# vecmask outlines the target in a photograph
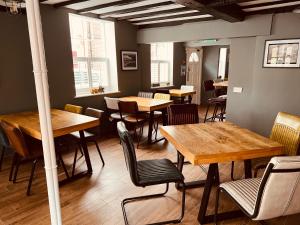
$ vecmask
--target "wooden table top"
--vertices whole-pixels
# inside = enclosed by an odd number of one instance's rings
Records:
[[[224,81],[220,82],[215,82],[213,85],[216,87],[228,87],[228,81]]]
[[[133,96],[128,96],[130,97],[123,97],[119,99],[122,101],[136,101],[138,105],[139,111],[152,111],[166,108],[167,107],[174,101],[170,100],[165,100],[157,99],[145,98]]]
[[[178,97],[182,97],[191,95],[196,94],[196,91],[187,91],[179,89],[170,89],[169,92],[171,96]]]
[[[171,126],[165,126],[160,128],[161,133],[168,141],[174,145],[176,149],[190,161],[193,165],[216,163],[240,160],[252,159],[262,157],[269,157],[283,154],[283,146],[280,144],[246,129],[239,127],[238,126],[228,122],[216,122],[214,123],[207,123]]]
[[[51,112],[52,119],[53,133],[54,137],[62,136],[73,132],[97,126],[99,125],[99,119],[97,118],[87,116],[73,113],[61,110],[56,109],[52,109]],[[3,120],[20,127],[24,133],[33,137],[37,139],[41,140],[41,133],[40,128],[39,117],[38,112],[22,112],[20,113],[11,114],[5,115],[0,115],[0,120]]]

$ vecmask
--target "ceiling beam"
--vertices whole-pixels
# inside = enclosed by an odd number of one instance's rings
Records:
[[[143,5],[144,6],[133,7],[125,9],[121,9],[105,13],[99,14],[99,18],[105,17],[109,17],[114,15],[116,14],[120,14],[131,13],[146,10],[157,7],[165,6],[169,5],[173,5],[174,3],[171,1],[165,1],[167,2],[162,2],[158,3]]]
[[[53,6],[56,8],[63,7],[74,4],[88,1],[90,0],[67,0],[69,1],[65,1],[58,3],[54,4]]]
[[[159,11],[152,12],[140,14],[130,15],[117,17],[118,20],[123,20],[139,18],[148,17],[150,16],[161,15],[169,13],[178,13],[188,11],[190,11],[191,10],[184,7],[183,8],[167,9],[163,9]]]
[[[251,15],[264,14],[272,14],[281,13],[292,12],[292,11],[300,6],[300,4],[298,5],[289,6],[276,8],[267,9],[256,11],[247,12],[247,15]]]
[[[213,20],[215,19],[212,17],[209,18],[202,18],[186,20],[179,21],[165,22],[152,24],[140,25],[139,24],[138,29],[155,28],[159,27],[174,26],[181,25],[187,23],[201,22]]]
[[[243,21],[245,17],[245,14],[237,4],[226,6],[214,8],[205,4],[206,2],[202,0],[171,0],[176,3],[183,5],[188,8],[198,10],[200,11],[211,15],[218,19],[221,19],[230,22],[236,22]]]
[[[77,10],[78,13],[88,12],[91,11],[104,8],[114,6],[120,6],[134,3],[139,2],[146,1],[144,0],[121,0],[123,1],[110,2],[94,6]]]
[[[295,6],[296,4],[296,6],[300,4],[299,1],[300,0],[283,0],[279,1],[273,2],[268,2],[251,5],[245,6],[242,7],[243,11],[245,9],[261,7],[265,7],[267,10],[267,7],[274,8],[281,8],[291,6]],[[278,5],[278,7],[275,6]]]

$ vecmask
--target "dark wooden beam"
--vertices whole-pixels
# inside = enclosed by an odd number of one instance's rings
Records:
[[[66,1],[58,3],[53,5],[55,8],[62,7],[63,7],[74,4],[88,1],[90,0],[68,0],[70,1]]]
[[[175,26],[180,25],[188,23],[201,22],[208,21],[216,19],[212,17],[209,18],[192,19],[188,20],[176,21],[160,23],[151,24],[139,25],[138,28],[139,29],[156,28],[158,27]]]
[[[120,6],[134,3],[139,2],[146,1],[144,0],[123,0],[121,1],[111,2],[98,5],[86,8],[84,8],[76,11],[79,13],[87,12],[95,10],[104,8],[114,6]]]
[[[138,23],[149,22],[162,20],[173,19],[189,17],[193,16],[197,16],[204,15],[199,12],[189,12],[189,13],[177,15],[167,16],[155,18],[148,19],[136,21],[132,21],[132,23]],[[207,18],[209,18],[208,16]]]
[[[188,8],[198,10],[205,13],[209,14],[215,17],[216,18],[224,20],[230,22],[236,22],[243,21],[245,17],[245,14],[238,5],[232,5],[225,7],[220,7],[216,8],[209,6],[205,4],[205,1],[197,0],[171,0],[176,3],[183,5]]]
[[[118,17],[117,19],[120,20],[124,20],[138,18],[148,17],[150,16],[161,15],[169,13],[173,13],[186,12],[191,10],[189,9],[188,9],[184,7],[184,8],[167,9],[163,10],[163,9],[159,11],[146,13],[140,14],[130,15]]]
[[[165,6],[169,5],[173,5],[174,3],[171,1],[166,1],[168,2],[163,2],[145,5],[143,6],[136,7],[125,9],[116,10],[114,11],[101,14],[99,14],[99,17],[107,17],[112,16],[116,14],[120,14],[136,12],[146,10],[157,7]]]
[[[280,1],[272,2],[268,2],[252,5],[250,5],[242,7],[242,9],[245,9],[259,7],[264,7],[276,5],[280,4],[291,3],[296,2],[296,3],[300,1],[298,0],[282,0]],[[294,5],[292,6],[295,6],[300,5],[298,4]],[[280,8],[284,8],[282,7],[277,7]],[[285,6],[288,7],[290,6]],[[273,9],[275,9],[274,7]]]
[[[281,13],[292,12],[292,11],[300,6],[300,4],[298,5],[296,5],[283,7],[268,9],[260,10],[258,11],[246,12],[246,15],[264,14],[270,14]]]

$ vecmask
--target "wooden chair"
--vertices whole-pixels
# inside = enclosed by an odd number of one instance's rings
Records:
[[[155,93],[154,95],[154,99],[169,100],[171,99],[171,95],[170,94],[160,93]]]
[[[2,120],[0,123],[8,138],[12,148],[15,152],[11,168],[10,174],[10,178],[15,184],[20,164],[30,161],[32,162],[32,166],[26,194],[29,196],[30,195],[31,187],[37,162],[43,157],[43,152],[41,142],[33,138],[28,137],[26,140],[21,130],[17,127]],[[58,156],[61,163],[68,178],[68,174],[64,163],[61,157],[59,151]],[[13,179],[12,177],[13,174]]]
[[[131,180],[135,186],[141,187],[145,187],[162,184],[166,184],[166,189],[164,193],[158,194],[154,194],[150,195],[127,198],[122,201],[122,207],[124,220],[126,225],[129,225],[125,209],[125,205],[132,202],[137,201],[153,198],[164,197],[167,192],[169,187],[169,183],[177,182],[183,184],[182,195],[182,199],[181,214],[179,218],[174,220],[165,221],[156,223],[154,224],[163,224],[180,223],[184,216],[185,206],[185,192],[184,179],[183,175],[179,172],[175,165],[168,159],[143,160],[137,161],[134,145],[131,137],[123,122],[118,122],[117,127],[124,153],[127,168],[129,172]]]
[[[2,146],[1,154],[0,159],[0,170],[1,172],[3,160],[5,152],[10,148],[10,144],[8,139],[2,127],[0,125],[0,146]]]
[[[276,141],[284,146],[285,155],[294,156],[298,154],[300,143],[300,117],[283,112],[279,112],[276,118],[271,132],[270,139]],[[261,158],[252,160],[252,167],[254,171],[254,176],[256,177],[259,170],[265,168],[270,160],[270,158]],[[234,162],[232,162],[232,166],[231,175],[232,179],[234,179]]]
[[[300,206],[299,202],[300,192],[300,184],[299,180],[300,174],[300,156],[289,156],[287,157],[275,157],[271,159],[262,178],[256,178],[227,182],[220,185],[217,192],[215,211],[215,224],[217,225],[218,221],[218,209],[220,192],[224,193],[229,196],[246,215],[253,220],[258,221],[262,221],[279,217],[300,213]]]
[[[137,148],[139,148],[139,145],[141,138],[143,134],[143,130],[145,122],[147,121],[147,117],[145,113],[139,112],[137,102],[133,101],[119,101],[119,104],[118,102],[121,117],[122,121],[123,121],[131,127],[133,126],[134,132],[134,134],[137,138]],[[137,134],[137,129],[139,129],[139,134]],[[125,114],[126,116],[124,117],[123,115]]]
[[[64,108],[64,110],[70,112],[78,114],[82,114],[83,108],[83,107],[75,105],[70,104],[66,104]]]
[[[119,98],[104,97],[104,98],[106,105],[107,111],[108,111],[110,115],[109,114],[110,121],[119,121],[121,120],[121,116],[119,110],[119,106],[118,104],[120,100],[119,99]],[[123,117],[127,116],[125,115],[127,114],[123,114]]]
[[[151,92],[144,92],[140,91],[139,93],[138,91],[138,97],[149,98],[153,98],[153,93]]]
[[[90,142],[95,144],[97,150],[103,165],[104,167],[105,163],[103,157],[100,150],[99,146],[97,142],[99,137],[100,137],[100,126],[97,127],[93,128],[92,128],[85,130],[84,129],[84,134],[86,142]],[[93,117],[98,118],[99,118],[100,121],[104,113],[104,111],[97,109],[91,108],[87,108],[85,111],[84,115]],[[75,153],[74,160],[73,164],[72,175],[74,175],[77,160],[78,148],[76,148]],[[76,140],[81,149],[80,140],[80,136],[79,132],[73,132],[75,133],[71,133],[71,134]]]

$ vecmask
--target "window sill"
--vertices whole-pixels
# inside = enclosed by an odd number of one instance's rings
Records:
[[[155,89],[168,88],[172,88],[176,87],[173,85],[168,85],[170,86],[163,86],[151,87],[151,89]]]
[[[91,97],[96,96],[101,96],[113,94],[118,94],[122,92],[118,91],[111,91],[113,92],[108,92],[93,94],[86,94],[73,97],[76,98],[74,99],[79,98]]]

